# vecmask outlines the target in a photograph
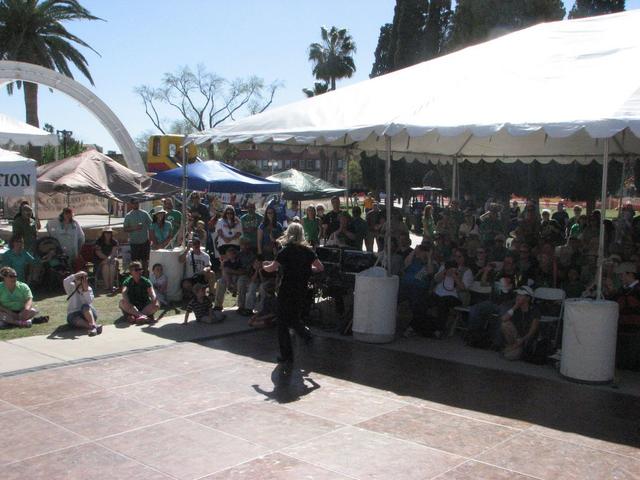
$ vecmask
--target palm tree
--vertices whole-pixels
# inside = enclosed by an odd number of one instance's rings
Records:
[[[39,65],[59,72],[69,77],[74,78],[68,64],[69,60],[93,85],[86,58],[75,48],[74,43],[97,52],[85,42],[66,30],[62,22],[72,20],[100,20],[79,4],[78,0],[0,0],[0,60],[19,61]],[[38,109],[38,85],[23,81],[26,116],[26,122],[39,128]],[[8,89],[9,93],[13,93],[13,85],[9,84]]]
[[[335,90],[336,86],[336,79],[346,78],[350,78],[356,70],[355,64],[352,54],[356,52],[356,44],[345,28],[339,29],[333,26],[329,29],[323,26],[321,30],[322,43],[312,43],[309,48],[309,61],[314,64],[313,71],[314,76],[319,80],[322,80],[331,85],[331,90]]]
[[[317,96],[327,92],[329,89],[329,85],[325,82],[315,82],[313,89],[302,88],[302,90],[308,98],[312,97]]]

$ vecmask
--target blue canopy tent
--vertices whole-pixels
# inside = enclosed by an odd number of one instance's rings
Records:
[[[219,193],[273,193],[281,191],[281,183],[268,180],[261,177],[249,174],[219,161],[210,160],[186,165],[186,171],[181,167],[161,172],[154,176],[154,179],[179,187],[183,187],[183,176],[186,176],[186,189]]]

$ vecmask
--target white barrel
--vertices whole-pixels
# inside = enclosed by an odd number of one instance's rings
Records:
[[[169,250],[151,250],[150,254],[149,265],[150,271],[154,264],[158,263],[163,266],[163,272],[167,277],[168,281],[167,298],[171,301],[180,301],[182,297],[181,283],[183,278],[184,264],[179,261],[180,254],[184,251],[181,247]]]
[[[356,275],[354,299],[353,326],[353,335],[356,340],[371,343],[387,343],[393,341],[395,337],[396,323],[397,301],[399,282],[398,276],[388,276],[383,268],[373,267]]]
[[[570,299],[565,301],[561,360],[560,373],[567,378],[586,383],[609,383],[614,379],[619,305],[615,302],[609,301],[598,301],[586,299]]]

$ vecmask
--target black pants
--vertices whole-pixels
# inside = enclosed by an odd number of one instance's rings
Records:
[[[287,361],[293,360],[293,353],[292,342],[289,330],[290,327],[303,338],[307,338],[309,335],[308,329],[301,323],[301,316],[307,301],[307,289],[295,291],[284,291],[281,289],[278,293],[278,317],[277,324],[280,353],[280,360]]]
[[[461,301],[457,298],[452,296],[443,296],[433,295],[432,300],[437,309],[437,316],[429,321],[427,328],[428,334],[432,334],[437,331],[443,332],[445,328],[450,308],[461,305]]]

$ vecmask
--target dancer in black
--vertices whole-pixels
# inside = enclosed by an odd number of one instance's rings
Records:
[[[301,224],[292,223],[278,241],[283,248],[277,255],[274,261],[267,261],[263,263],[263,269],[268,272],[276,271],[282,266],[282,279],[277,296],[278,302],[278,335],[281,355],[278,360],[286,367],[290,367],[293,360],[293,354],[292,343],[289,328],[291,328],[309,344],[312,337],[309,329],[299,321],[307,298],[308,281],[312,273],[324,271],[324,267],[314,252],[304,239],[304,231]]]

